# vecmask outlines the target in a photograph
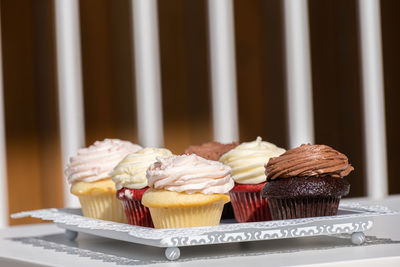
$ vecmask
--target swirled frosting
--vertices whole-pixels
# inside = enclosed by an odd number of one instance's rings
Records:
[[[141,189],[147,186],[146,170],[151,164],[155,162],[157,157],[168,157],[173,155],[170,150],[162,148],[145,148],[140,150],[135,153],[128,154],[114,169],[110,174],[116,186],[117,190],[119,190],[124,187],[132,189]]]
[[[102,141],[97,141],[87,148],[79,149],[76,156],[70,157],[69,163],[65,170],[65,174],[69,183],[72,183],[80,181],[87,182],[91,182],[107,178],[109,174],[118,163],[120,161],[128,154],[133,153],[141,149],[141,146],[117,139],[106,139]]]
[[[195,154],[202,157],[206,159],[218,161],[221,156],[230,150],[239,145],[239,142],[235,142],[223,144],[218,142],[213,141],[211,142],[204,143],[201,145],[193,145],[187,148],[184,153],[187,154]]]
[[[160,158],[148,168],[147,173],[148,185],[156,189],[165,189],[170,191],[190,193],[199,192],[205,194],[224,194],[229,192],[233,188],[234,183],[230,175],[231,168],[219,162],[215,161],[207,160],[194,154],[190,155],[173,156],[166,158]]]
[[[269,181],[279,178],[304,177],[319,177],[328,176],[336,178],[340,178],[348,175],[354,169],[348,162],[348,158],[343,154],[326,145],[316,145],[304,144],[299,147],[287,151],[278,157],[270,159],[268,163],[265,167],[265,173]]]
[[[256,141],[250,142],[245,142],[221,156],[220,161],[232,168],[232,177],[236,183],[243,184],[257,184],[265,182],[266,180],[264,165],[268,162],[270,158],[278,156],[286,151],[269,142],[262,141],[261,137],[257,137]]]

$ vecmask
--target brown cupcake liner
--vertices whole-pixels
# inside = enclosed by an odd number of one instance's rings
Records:
[[[154,227],[153,224],[149,209],[141,204],[141,201],[137,200],[124,199],[120,199],[126,215],[129,224],[147,227]]]
[[[333,216],[337,214],[340,200],[340,197],[319,197],[315,198],[268,198],[269,202],[269,206],[271,214],[272,220],[277,220],[290,219],[312,217],[329,216]]]
[[[271,220],[271,216],[267,199],[262,197],[260,192],[252,192],[234,191],[230,191],[231,202],[232,204],[235,217],[238,222],[249,222],[264,221]]]

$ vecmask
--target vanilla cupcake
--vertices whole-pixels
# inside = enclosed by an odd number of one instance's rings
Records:
[[[221,156],[220,161],[232,168],[231,174],[236,184],[230,192],[231,201],[235,215],[236,220],[240,222],[249,222],[271,220],[267,199],[261,196],[261,191],[266,183],[266,178],[264,166],[270,158],[278,156],[286,151],[271,143],[263,141],[259,136],[255,141],[243,143]]]
[[[118,164],[110,174],[114,182],[117,189],[117,197],[120,199],[125,211],[126,216],[129,224],[149,227],[153,227],[153,225],[150,214],[149,209],[141,204],[143,194],[149,189],[146,176],[146,171],[151,164],[155,162],[157,157],[163,158],[172,156],[172,152],[167,149],[161,148],[144,148],[135,153],[129,154]]]
[[[226,143],[222,143],[214,141],[210,141],[199,145],[192,145],[187,148],[184,152],[184,154],[195,154],[206,159],[218,161],[221,156],[229,151],[239,145],[239,142]],[[233,208],[230,201],[224,205],[224,208],[222,214],[221,219],[234,219],[234,213]]]
[[[230,175],[231,168],[216,161],[207,160],[196,155],[189,155],[173,156],[166,158],[160,158],[148,168],[147,173],[148,185],[152,188],[144,193],[142,200],[142,204],[150,209],[151,215],[155,228],[171,228],[201,226],[217,225],[219,224],[224,204],[230,201],[228,192],[235,185]]]
[[[127,154],[137,152],[141,147],[127,141],[123,141],[116,139],[106,139],[103,141],[97,141],[92,145],[87,148],[83,148],[78,151],[76,156],[70,158],[65,171],[68,181],[71,185],[71,193],[77,196],[80,201],[83,215],[89,217],[93,218],[118,222],[126,222],[126,218],[120,201],[115,197],[116,191],[115,185],[109,174],[113,169]]]

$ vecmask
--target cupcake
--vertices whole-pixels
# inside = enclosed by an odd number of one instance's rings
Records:
[[[306,144],[296,148],[289,150],[280,156],[269,160],[265,167],[265,171],[268,181],[263,189],[262,193],[268,200],[270,207],[272,219],[276,220],[308,217],[325,216],[332,216],[337,214],[339,202],[341,198],[349,193],[350,185],[343,177],[348,175],[354,169],[348,162],[348,158],[343,154],[326,145],[314,145]]]
[[[187,148],[184,153],[187,154],[195,154],[206,159],[211,160],[218,161],[221,156],[232,149],[239,145],[239,142],[235,142],[223,144],[218,142],[213,141],[211,142],[204,143],[201,145],[193,145]],[[231,202],[227,202],[224,206],[221,219],[234,219],[234,214]]]
[[[174,228],[187,227],[219,225],[222,211],[224,204],[230,201],[229,190],[233,187],[234,183],[230,175],[231,169],[219,162],[215,161],[207,160],[194,154],[190,155],[173,156],[166,158],[160,158],[148,168],[147,173],[148,184],[151,188],[144,193],[142,200],[142,204],[150,209],[151,215],[155,228]]]
[[[221,156],[230,150],[234,148],[239,145],[239,142],[234,142],[225,144],[213,141],[211,142],[204,143],[201,145],[194,145],[190,146],[186,149],[184,153],[189,155],[190,154],[195,154],[206,159],[211,160],[218,161]]]
[[[168,149],[158,148],[144,148],[135,153],[129,154],[118,164],[110,174],[115,184],[117,190],[117,198],[121,200],[129,224],[149,227],[153,227],[153,225],[149,210],[141,204],[142,196],[149,188],[147,184],[146,171],[149,166],[156,161],[156,157],[168,157],[173,154]]]
[[[116,139],[106,139],[103,141],[97,141],[92,145],[87,148],[83,148],[79,150],[76,156],[71,157],[65,171],[68,181],[71,185],[71,193],[79,197],[83,215],[89,217],[93,218],[118,222],[126,222],[126,218],[120,201],[115,196],[116,190],[115,185],[109,174],[113,169],[127,154],[136,152],[142,147],[129,142]]]
[[[259,136],[255,141],[243,143],[221,156],[219,161],[231,167],[232,171],[231,175],[235,182],[235,186],[230,192],[231,201],[237,222],[249,222],[270,220],[271,219],[267,200],[261,196],[261,191],[266,183],[266,178],[264,169],[264,165],[268,162],[269,158],[278,156],[286,151],[271,143],[263,141]]]

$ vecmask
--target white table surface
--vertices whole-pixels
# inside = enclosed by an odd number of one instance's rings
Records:
[[[169,262],[164,257],[164,249],[140,245],[82,234],[74,241],[68,241],[64,235],[64,230],[57,227],[53,224],[45,224],[10,227],[0,230],[0,266],[105,266],[143,265],[150,266],[231,266],[299,266],[303,265],[338,266],[400,266],[400,215],[376,217],[372,229],[366,231],[367,239],[366,244],[360,246],[352,245],[349,238],[330,236],[325,236],[278,240],[273,240],[242,243],[187,247],[181,248],[181,258],[175,262]],[[371,201],[367,199],[346,199],[341,201],[359,202],[364,205],[382,205],[394,210],[400,210],[400,194],[381,201]]]

